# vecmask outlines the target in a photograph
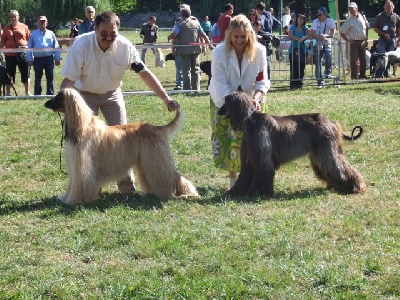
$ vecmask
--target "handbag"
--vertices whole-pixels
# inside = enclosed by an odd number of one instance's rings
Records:
[[[19,63],[25,63],[26,61],[26,51],[20,51],[22,52],[17,52],[16,55],[16,61]],[[16,41],[14,33],[13,33],[13,37],[15,44],[17,48],[27,48],[24,46],[18,46]],[[10,26],[11,30],[14,32],[12,26],[11,28],[11,24]]]

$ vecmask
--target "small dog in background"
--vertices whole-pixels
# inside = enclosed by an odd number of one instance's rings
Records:
[[[167,61],[172,60],[170,61],[175,61],[175,57],[172,53],[168,53],[165,57],[165,61]]]
[[[389,72],[390,74],[390,66],[392,66],[393,70],[393,76],[397,76],[397,67],[400,62],[400,47],[398,47],[395,51],[391,51],[384,53],[377,53],[375,54],[376,58],[375,69],[375,78],[377,78],[390,77]]]
[[[239,176],[233,187],[227,193],[231,195],[243,195],[272,197],[274,193],[273,183],[276,170],[283,164],[305,155],[309,155],[313,171],[318,178],[326,182],[328,188],[332,188],[339,193],[363,193],[366,189],[364,178],[347,160],[342,151],[342,139],[354,140],[360,137],[362,133],[362,127],[356,126],[353,130],[351,138],[343,134],[340,125],[317,113],[300,115],[274,116],[256,111],[253,99],[248,95],[242,92],[235,92],[225,96],[225,104],[221,108],[219,113],[230,119],[230,123],[233,130],[243,130],[243,136],[240,152],[241,168]],[[359,129],[359,133],[353,137],[355,129]]]
[[[6,65],[5,56],[3,52],[0,52],[0,95],[6,96],[6,85],[10,85],[14,92],[16,96],[18,96],[12,79],[8,73],[6,67]]]
[[[209,86],[211,78],[211,61],[203,61],[201,62],[200,63],[200,67],[201,71],[205,73],[208,77],[208,85],[206,86]]]
[[[66,191],[63,195],[59,196],[59,200],[67,204],[87,203],[95,199],[105,183],[115,180],[120,180],[126,177],[130,169],[134,169],[141,187],[144,193],[152,193],[161,199],[180,197],[199,196],[193,184],[178,173],[176,169],[170,147],[170,139],[179,129],[183,122],[183,117],[178,107],[174,120],[164,126],[157,126],[142,122],[116,126],[107,126],[104,121],[95,116],[82,97],[75,89],[69,88],[61,91],[53,98],[45,103],[45,107],[65,114],[63,130],[66,143],[65,155],[69,178]],[[172,101],[168,104],[177,107],[178,103]]]

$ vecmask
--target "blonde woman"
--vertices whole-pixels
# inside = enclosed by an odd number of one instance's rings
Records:
[[[237,174],[240,170],[240,151],[241,132],[233,132],[228,119],[218,113],[224,104],[224,97],[229,94],[239,90],[245,92],[253,98],[258,109],[264,101],[264,97],[270,86],[270,81],[267,74],[266,48],[257,42],[257,38],[250,22],[246,16],[241,14],[236,16],[231,20],[225,35],[224,43],[221,43],[216,49],[212,51],[211,66],[211,70],[212,76],[209,88],[211,99],[210,106],[213,155],[215,166],[229,172],[230,182],[230,187],[232,187],[237,178]]]

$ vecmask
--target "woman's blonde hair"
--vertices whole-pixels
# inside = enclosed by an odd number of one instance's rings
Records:
[[[256,51],[257,38],[251,24],[250,20],[243,14],[239,14],[231,19],[230,23],[226,31],[225,36],[225,41],[227,52],[229,52],[232,50],[233,46],[231,42],[231,34],[235,29],[239,28],[244,31],[245,31],[249,39],[247,44],[245,47],[245,52],[250,60],[253,60],[255,55]]]

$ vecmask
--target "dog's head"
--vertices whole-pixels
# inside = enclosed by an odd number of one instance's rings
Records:
[[[225,104],[221,108],[219,114],[225,114],[225,117],[230,119],[230,123],[233,130],[237,131],[238,130],[242,130],[245,119],[251,115],[251,112],[255,110],[255,105],[253,100],[250,96],[243,92],[234,92],[225,96]]]
[[[61,112],[65,113],[65,90],[61,90],[56,96],[49,100],[44,104],[46,108],[51,109],[54,111]]]
[[[165,57],[165,61],[167,61],[171,60],[175,61],[175,57],[172,53],[168,53]]]
[[[388,63],[388,57],[385,53],[382,53],[373,55],[376,56],[375,71],[375,76],[376,78],[380,78],[382,77]]]
[[[211,61],[204,61],[200,63],[200,67],[201,71],[205,73],[206,75],[210,77],[211,75]]]

